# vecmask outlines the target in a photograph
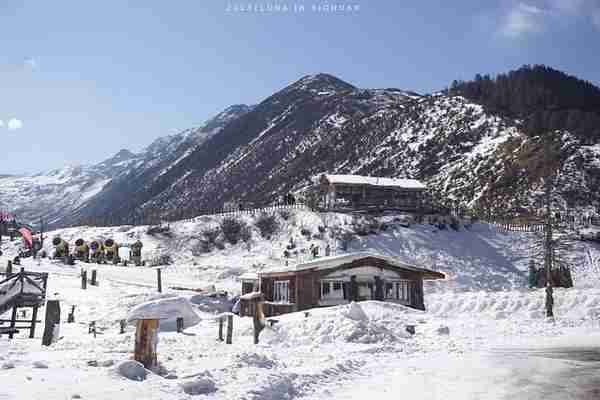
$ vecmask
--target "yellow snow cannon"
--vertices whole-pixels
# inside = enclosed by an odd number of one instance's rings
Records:
[[[83,239],[80,238],[75,241],[75,258],[80,261],[89,262],[90,253],[90,249],[88,245]]]
[[[120,262],[119,253],[118,254],[119,245],[114,240],[109,238],[104,241],[104,245],[105,257],[107,261],[107,262],[111,262],[116,265]]]
[[[99,264],[103,263],[105,259],[104,254],[104,249],[103,242],[100,240],[93,240],[92,242],[91,240],[89,247],[91,251],[91,261],[94,262],[99,263]]]

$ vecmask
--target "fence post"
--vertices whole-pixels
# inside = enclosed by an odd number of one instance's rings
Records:
[[[219,341],[223,341],[223,331],[224,319],[221,315],[221,317],[219,317],[219,328],[218,335]]]
[[[39,306],[34,306],[33,308],[31,325],[30,330],[30,334],[29,338],[34,338],[35,332],[35,326],[36,328],[38,310]]]
[[[183,321],[184,323],[183,317],[177,317],[176,321],[177,327],[177,332],[179,333],[183,332],[183,325],[184,327]]]
[[[88,289],[87,288],[87,270],[82,270],[81,275],[81,288],[84,290]]]
[[[10,260],[8,260],[7,264],[6,273],[6,274],[7,279],[12,273],[12,261]]]
[[[227,314],[227,331],[226,344],[232,344],[233,323],[233,317],[230,313],[228,316]]]
[[[59,300],[47,300],[46,307],[45,326],[42,341],[42,345],[48,346],[52,343],[54,339],[55,327],[60,324],[60,305]]]
[[[92,286],[96,286],[98,285],[97,280],[97,269],[96,271],[95,269],[91,271],[91,282],[90,282]]]
[[[161,268],[158,268],[157,271],[157,288],[159,293],[162,293],[162,283]]]

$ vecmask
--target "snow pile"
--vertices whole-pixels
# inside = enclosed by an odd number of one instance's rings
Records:
[[[199,323],[200,319],[193,309],[190,303],[186,298],[180,297],[171,297],[143,303],[139,305],[130,311],[127,317],[127,322],[132,324],[135,320],[147,318],[160,318],[159,328],[161,332],[172,331],[176,331],[177,327],[177,318],[183,318],[183,325],[184,329],[191,327]]]
[[[284,342],[290,346],[299,345],[315,346],[340,342],[364,344],[386,344],[398,342],[402,339],[410,338],[410,334],[406,333],[406,325],[413,324],[412,319],[406,315],[402,315],[405,307],[397,305],[389,308],[387,304],[376,302],[367,302],[362,305],[358,303],[310,311],[307,317],[304,313],[295,313],[284,317],[270,329],[266,329],[261,335],[261,343],[264,337],[269,344]]]

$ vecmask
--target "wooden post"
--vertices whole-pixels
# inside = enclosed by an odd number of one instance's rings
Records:
[[[125,333],[126,321],[127,320],[123,319],[121,320],[120,321],[120,332],[118,333],[123,334]]]
[[[7,264],[6,273],[6,274],[7,279],[12,273],[12,261],[10,260],[8,260]]]
[[[10,327],[12,331],[14,328],[15,328],[17,313],[17,307],[15,306],[13,306],[11,318],[11,322]],[[10,333],[9,334],[9,339],[12,339],[14,334],[12,332]]]
[[[71,311],[68,315],[68,318],[67,323],[74,323],[75,321],[74,313],[75,309],[75,305],[72,305],[72,307]]]
[[[90,282],[92,286],[96,286],[98,285],[97,280],[97,270],[93,269],[95,270],[92,270],[91,278],[91,282]]]
[[[183,332],[183,330],[184,322],[183,317],[177,317],[176,321],[177,327],[177,332],[179,333]]]
[[[46,307],[45,326],[42,341],[42,345],[49,346],[52,342],[54,338],[54,330],[55,326],[60,324],[60,304],[58,300],[47,300]]]
[[[157,288],[159,293],[162,293],[162,283],[161,270],[159,267],[157,270]]]
[[[219,319],[219,341],[223,341],[223,331],[224,319],[225,318],[221,317]]]
[[[226,344],[232,344],[233,324],[233,316],[231,315],[227,315],[227,331]]]
[[[159,323],[159,319],[141,319],[137,321],[136,329],[135,344],[134,359],[143,364],[146,369],[153,370],[158,365],[157,360],[157,349],[158,335],[157,337]]]
[[[254,344],[259,344],[259,336],[260,332],[265,328],[262,322],[264,319],[262,308],[262,302],[257,301],[255,304],[255,308],[253,317],[254,339]]]
[[[29,338],[34,338],[35,334],[35,326],[36,328],[38,310],[39,306],[37,306],[37,305],[33,307],[31,325],[30,330],[30,334]]]
[[[87,270],[82,270],[81,275],[81,288],[84,290],[88,289],[87,288]]]

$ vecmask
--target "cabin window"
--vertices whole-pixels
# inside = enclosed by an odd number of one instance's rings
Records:
[[[285,280],[287,281],[275,281],[274,284],[274,293],[273,300],[274,302],[278,302],[287,303],[289,300],[289,281]]]
[[[403,281],[389,282],[385,283],[385,298],[388,299],[398,300],[403,302],[410,303],[410,281],[404,280]]]
[[[326,281],[321,283],[321,299],[344,299],[345,297],[344,295],[343,282],[339,281]]]

